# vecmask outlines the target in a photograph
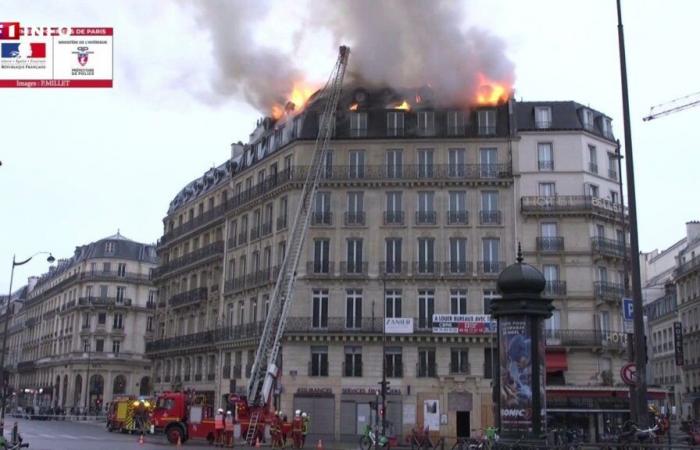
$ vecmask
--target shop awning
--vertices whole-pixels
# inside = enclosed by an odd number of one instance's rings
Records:
[[[564,371],[568,369],[566,353],[565,351],[559,351],[551,350],[547,349],[545,358],[546,372],[548,373]]]

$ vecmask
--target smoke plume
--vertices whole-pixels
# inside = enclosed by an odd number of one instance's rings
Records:
[[[474,27],[464,30],[465,19],[461,2],[410,0],[326,0],[307,4],[282,2],[204,0],[194,2],[202,25],[211,32],[217,69],[213,85],[220,95],[242,95],[251,105],[267,115],[275,105],[284,105],[296,83],[304,79],[304,73],[296,61],[300,61],[299,55],[283,52],[276,47],[274,38],[263,44],[253,38],[255,29],[271,8],[305,7],[308,12],[297,24],[279,23],[279,27],[296,26],[300,35],[294,41],[302,40],[304,33],[325,29],[334,39],[333,45],[348,44],[352,51],[348,71],[349,78],[368,87],[387,86],[398,88],[413,88],[427,85],[432,88],[437,102],[445,104],[469,104],[485,78],[510,87],[514,81],[514,66],[506,55],[503,41],[486,31]],[[326,52],[328,43],[318,43]]]

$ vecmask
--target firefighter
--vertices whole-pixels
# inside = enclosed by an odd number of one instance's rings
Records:
[[[224,423],[224,413],[223,409],[219,408],[215,417],[215,442],[218,447],[223,447],[223,443]]]
[[[234,447],[233,446],[234,434],[234,421],[233,416],[230,410],[226,412],[225,423],[226,446],[230,448]]]
[[[282,448],[281,435],[281,425],[279,417],[279,411],[275,411],[275,412],[271,420],[270,435],[271,433],[271,444],[273,448]]]
[[[281,422],[280,428],[281,430],[281,435],[284,449],[287,445],[287,439],[291,436],[288,436],[288,432],[289,426],[287,415],[280,412]]]
[[[309,415],[305,412],[302,412],[301,416],[302,420],[302,441],[301,443],[302,449],[305,445],[306,437],[308,433],[310,424],[310,419]]]
[[[292,421],[291,434],[293,445],[293,447],[298,449],[301,448],[302,442],[302,424],[301,411],[296,409],[294,417]]]

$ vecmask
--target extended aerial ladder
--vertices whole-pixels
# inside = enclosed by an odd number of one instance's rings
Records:
[[[696,92],[683,97],[677,98],[666,103],[653,106],[650,109],[649,115],[644,117],[642,121],[649,121],[664,116],[678,112],[698,106],[700,106],[700,92]]]
[[[341,92],[350,51],[348,47],[342,45],[339,49],[339,56],[326,84],[317,97],[318,101],[326,101],[319,118],[319,128],[309,168],[302,189],[288,241],[288,248],[279,272],[271,298],[269,309],[254,361],[248,386],[248,403],[253,409],[245,441],[251,443],[256,433],[258,424],[278,373],[277,363],[282,340],[293,299],[293,292],[297,268],[309,226],[312,205],[322,174],[323,162],[326,157],[327,147],[332,134],[335,115]]]

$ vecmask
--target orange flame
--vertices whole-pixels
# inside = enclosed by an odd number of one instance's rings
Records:
[[[411,109],[409,104],[408,104],[406,100],[405,100],[400,104],[396,105],[392,108],[396,109],[408,111]]]
[[[499,81],[491,80],[482,73],[479,73],[479,86],[475,94],[475,100],[478,105],[497,105],[505,102],[512,93],[512,88],[511,84],[505,81]]]
[[[358,103],[353,103],[349,108],[350,111],[356,111],[358,109],[359,105]]]
[[[294,82],[292,90],[288,95],[286,104],[292,103],[294,107],[293,109],[286,108],[285,104],[276,104],[272,106],[271,115],[274,119],[280,119],[286,114],[294,115],[303,110],[308,100],[318,88],[308,82],[302,80],[300,81]]]

